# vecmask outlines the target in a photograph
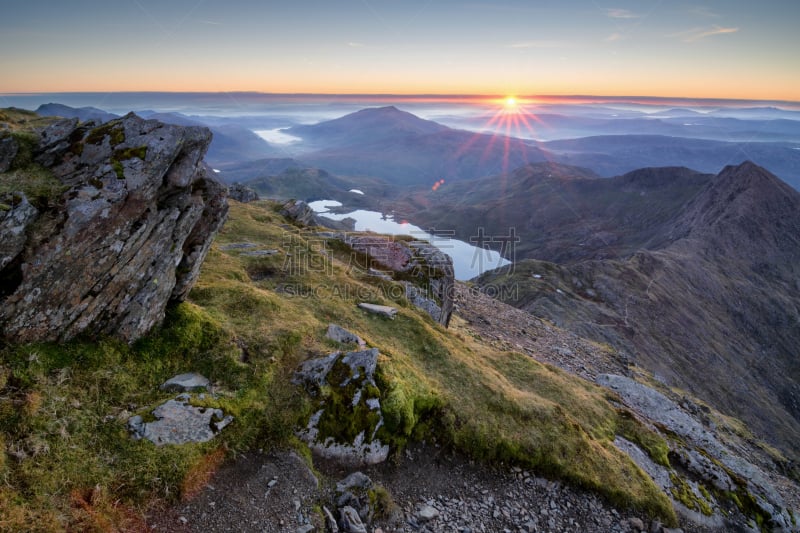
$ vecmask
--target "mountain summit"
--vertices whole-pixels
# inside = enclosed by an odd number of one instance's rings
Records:
[[[422,119],[408,112],[400,110],[394,106],[387,106],[378,108],[367,108],[339,118],[313,125],[297,126],[289,129],[288,133],[298,136],[309,142],[328,148],[367,144],[371,144],[382,141],[391,140],[397,141],[405,137],[412,136],[427,135],[451,129],[432,121]]]

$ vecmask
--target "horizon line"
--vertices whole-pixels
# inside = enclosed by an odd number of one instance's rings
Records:
[[[108,95],[112,94],[127,95],[243,95],[278,97],[310,98],[319,97],[424,99],[439,100],[461,100],[504,99],[510,95],[504,93],[484,94],[435,93],[341,93],[285,92],[268,92],[253,90],[221,91],[172,91],[168,90],[122,91],[112,91],[92,90],[88,91],[22,91],[0,92],[0,97],[56,95],[90,95],[97,94]],[[536,94],[526,95],[514,94],[515,98],[533,100],[574,100],[607,101],[625,103],[634,103],[638,100],[649,101],[690,101],[702,103],[776,103],[800,105],[800,100],[768,99],[678,96],[630,95],[572,94]]]

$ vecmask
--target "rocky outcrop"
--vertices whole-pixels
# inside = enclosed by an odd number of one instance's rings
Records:
[[[355,233],[332,233],[326,232],[319,235],[342,241],[358,253],[364,255],[366,259],[354,258],[356,262],[369,273],[387,279],[398,278],[404,281],[406,296],[411,303],[428,313],[436,321],[447,328],[452,314],[455,295],[455,282],[452,258],[426,241],[407,241],[389,236]]]
[[[243,203],[247,203],[260,200],[260,198],[257,192],[251,188],[239,183],[233,183],[229,188],[229,197],[234,200]]]
[[[227,192],[202,161],[212,137],[207,128],[174,126],[129,115],[97,127],[92,123],[79,124],[77,119],[57,121],[39,133],[39,143],[33,150],[34,159],[62,184],[65,192],[51,202],[55,207],[40,212],[30,207],[22,193],[16,194],[9,210],[0,211],[0,260],[0,328],[4,337],[17,341],[66,340],[81,333],[114,335],[132,342],[162,320],[168,301],[184,299],[198,276],[201,263],[227,215]]]
[[[680,475],[674,468],[655,464],[634,444],[618,437],[614,443],[629,455],[663,489],[674,498],[675,509],[688,520],[702,526],[717,528],[732,528],[734,523],[728,523],[726,506],[730,507],[728,500],[735,502],[741,512],[758,516],[772,531],[791,531],[792,516],[767,475],[759,468],[738,455],[718,440],[716,436],[691,414],[661,393],[628,377],[601,373],[597,378],[597,383],[616,392],[625,405],[646,419],[665,435],[673,435],[678,438],[668,440],[670,448],[670,465],[678,465],[682,471]],[[743,507],[742,501],[751,502],[751,508]]]

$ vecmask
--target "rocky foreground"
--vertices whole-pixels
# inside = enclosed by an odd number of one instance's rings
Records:
[[[0,202],[0,280],[4,280],[0,296],[0,330],[4,338],[18,342],[70,339],[81,333],[113,335],[132,342],[162,321],[167,302],[184,300],[196,280],[203,261],[216,234],[227,217],[227,192],[202,160],[212,138],[208,128],[181,127],[144,120],[132,114],[102,125],[70,119],[57,120],[33,137],[2,136],[0,169],[11,170],[23,186],[32,167],[56,183],[51,198],[41,199],[38,209],[22,190],[10,192]]]

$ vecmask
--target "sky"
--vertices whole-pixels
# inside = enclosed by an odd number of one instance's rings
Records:
[[[3,0],[0,15],[0,93],[111,91],[253,91],[273,93],[380,94],[595,95],[687,97],[800,101],[800,0],[500,0],[494,1],[404,0]]]

